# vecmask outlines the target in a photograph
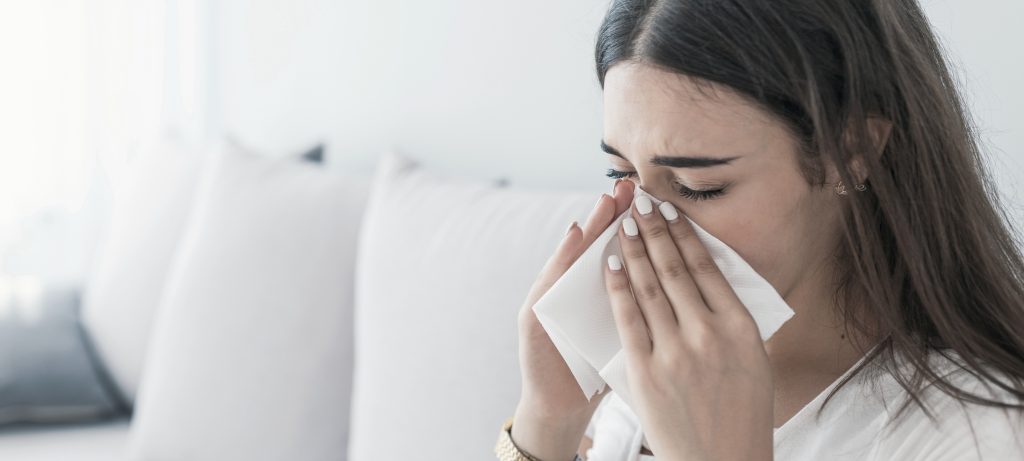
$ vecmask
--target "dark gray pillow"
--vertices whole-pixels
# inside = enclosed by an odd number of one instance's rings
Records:
[[[39,290],[19,289],[17,284],[2,284],[0,288],[0,425],[19,423],[64,423],[100,419],[125,413],[124,408],[115,398],[108,383],[100,372],[79,323],[80,292],[78,288],[50,286]]]

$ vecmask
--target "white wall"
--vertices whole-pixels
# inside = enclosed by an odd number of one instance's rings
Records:
[[[564,187],[605,187],[606,159],[596,147],[601,134],[600,94],[593,68],[593,39],[608,1],[604,0],[435,1],[221,0],[213,11],[217,83],[223,126],[253,144],[295,149],[315,139],[326,140],[333,165],[369,173],[377,153],[389,144],[453,174],[490,178],[506,176],[514,183]],[[1017,0],[924,0],[924,6],[958,62],[1001,188],[1019,204],[1023,198],[1016,185],[1024,176],[1024,61],[1019,43],[1024,42],[1024,32],[1018,23],[1024,16],[1024,2]]]
[[[1005,206],[1011,210],[1019,226],[1024,226],[1024,190],[1020,185],[1024,178],[1024,47],[1024,28],[1019,24],[1024,15],[1024,2],[1017,0],[927,0],[923,3],[940,39],[947,47],[951,61],[957,64],[958,74],[964,85],[965,95],[971,103],[991,169],[1006,199]]]
[[[593,68],[593,42],[606,3],[592,0],[449,1],[306,0],[283,2],[276,0],[222,0],[215,9],[217,70],[223,127],[252,145],[295,149],[315,139],[326,139],[331,164],[361,172],[371,172],[378,153],[389,145],[451,173],[484,178],[506,177],[521,184],[544,184],[561,187],[606,186],[604,154],[598,149],[601,131],[600,91]]]

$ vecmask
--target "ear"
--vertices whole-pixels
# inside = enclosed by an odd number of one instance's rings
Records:
[[[869,115],[866,120],[867,135],[869,138],[867,145],[870,146],[867,152],[858,152],[853,155],[848,166],[858,183],[862,183],[867,179],[868,173],[865,163],[865,156],[870,155],[877,161],[883,153],[888,142],[891,132],[892,124],[889,120],[877,115]],[[851,143],[851,145],[856,145],[856,143]]]
[[[890,137],[892,126],[892,122],[885,118],[876,115],[872,115],[867,118],[867,127],[869,136],[874,147],[873,155],[875,155],[876,159],[880,157],[884,151]]]

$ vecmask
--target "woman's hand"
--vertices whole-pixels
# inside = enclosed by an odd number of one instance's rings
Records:
[[[574,223],[536,279],[518,315],[519,355],[522,379],[522,395],[516,410],[512,437],[519,446],[542,459],[571,459],[589,419],[606,393],[602,393],[588,401],[567,365],[534,313],[533,306],[608,226],[618,216],[628,209],[633,197],[633,188],[624,181],[617,181],[613,189],[613,195],[602,194],[591,214],[582,228]],[[576,439],[565,442],[571,445],[570,449],[547,448],[557,444],[559,438]]]
[[[627,377],[636,412],[652,450],[659,460],[771,460],[773,448],[773,384],[768,358],[753,318],[738,298],[688,221],[668,202],[663,202],[655,211],[649,198],[638,196],[631,213],[635,226],[625,220],[618,236],[623,256],[618,261],[619,270],[613,270],[617,257],[611,255],[605,270],[606,287],[611,299],[616,322],[626,356]]]

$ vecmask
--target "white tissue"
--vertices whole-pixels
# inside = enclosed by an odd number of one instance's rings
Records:
[[[603,268],[609,254],[621,255],[617,233],[623,219],[631,214],[631,210],[627,210],[614,220],[611,224],[533,307],[539,321],[566,362],[588,400],[603,390],[606,383],[632,409],[632,401],[625,374],[625,358],[605,286]],[[758,327],[762,340],[766,340],[794,314],[775,289],[733,250],[715,237],[709,234],[687,217],[703,243],[742,302],[750,312]],[[635,195],[647,195],[656,206],[662,202],[636,186]]]

